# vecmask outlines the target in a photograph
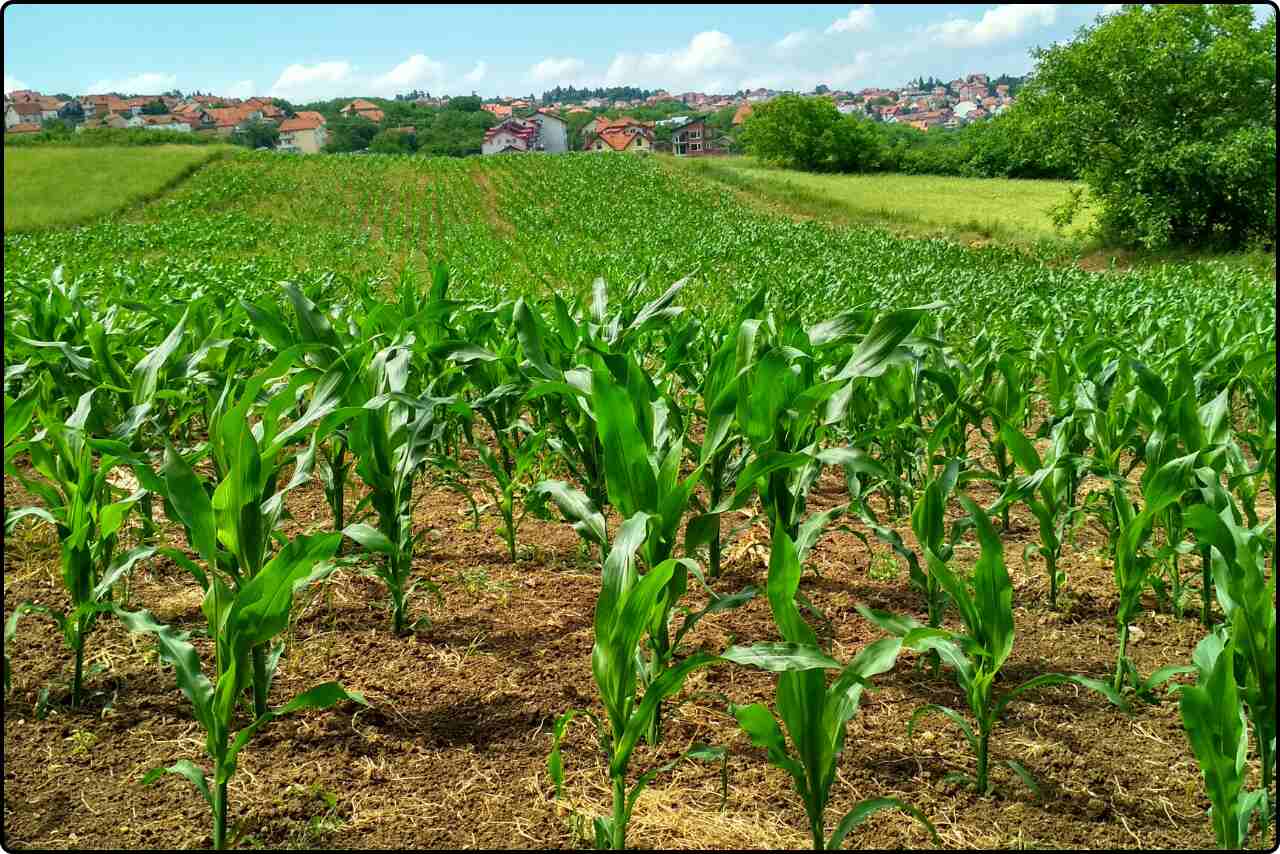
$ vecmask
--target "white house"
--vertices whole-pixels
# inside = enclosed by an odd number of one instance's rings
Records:
[[[539,110],[530,119],[539,127],[538,142],[542,150],[551,153],[562,153],[568,151],[567,124],[561,117],[545,110]]]

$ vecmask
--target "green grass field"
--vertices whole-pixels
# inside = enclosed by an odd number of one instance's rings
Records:
[[[885,226],[889,229],[917,236],[947,235],[972,239],[987,238],[1009,243],[1030,244],[1045,241],[1084,243],[1083,231],[1091,221],[1076,222],[1066,234],[1055,230],[1048,211],[1083,184],[1065,181],[989,179],[893,174],[846,175],[813,173],[765,167],[747,156],[697,160],[668,159],[679,166],[797,212],[845,222]]]
[[[171,146],[166,145],[128,148],[6,148],[4,155],[4,229],[6,233],[82,223],[156,196],[211,159],[222,156],[228,149],[224,146]]]

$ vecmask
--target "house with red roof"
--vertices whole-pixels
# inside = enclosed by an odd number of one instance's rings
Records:
[[[320,113],[313,111],[299,111],[294,117],[286,119],[279,126],[280,136],[277,150],[298,153],[316,153],[321,151],[327,139],[325,118]]]

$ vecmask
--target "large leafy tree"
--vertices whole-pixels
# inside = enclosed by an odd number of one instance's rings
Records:
[[[1263,23],[1256,22],[1250,5],[1128,5],[1080,30],[1071,42],[1035,52],[1038,63],[1034,76],[1021,93],[1018,107],[1055,160],[1077,166],[1100,210],[1100,224],[1107,236],[1146,247],[1214,242],[1237,245],[1256,238],[1275,239],[1276,142],[1275,127],[1276,34],[1274,13]]]
[[[754,106],[752,114],[744,124],[743,139],[749,153],[764,161],[783,166],[812,170],[820,165],[829,152],[829,139],[826,135],[839,123],[841,116],[830,99],[783,95],[766,102]]]

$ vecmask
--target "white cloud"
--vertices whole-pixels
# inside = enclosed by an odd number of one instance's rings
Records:
[[[285,68],[271,89],[270,95],[304,103],[309,101],[330,98],[351,93],[353,68],[348,61],[329,61],[311,65],[293,64]]]
[[[639,55],[623,53],[617,54],[606,72],[606,85],[633,85],[648,86],[659,85],[676,88],[682,91],[706,87],[705,75],[709,72],[739,66],[742,62],[741,53],[729,35],[713,30],[696,34],[686,47],[672,51]]]
[[[847,89],[854,88],[872,68],[872,53],[868,51],[860,51],[855,54],[853,62],[839,65],[829,69],[823,76],[822,82],[833,88],[840,89]]]
[[[6,73],[3,75],[3,92],[8,93],[17,90],[25,89],[29,88],[25,82],[15,78]]]
[[[483,61],[478,61],[472,71],[463,76],[465,80],[472,83],[477,83],[483,80],[487,74],[488,68],[487,63]]]
[[[578,79],[585,68],[585,63],[580,59],[569,57],[560,58],[554,57],[547,57],[534,65],[529,69],[528,76],[537,83],[554,83],[558,84]]]
[[[864,31],[870,28],[874,20],[875,14],[874,10],[870,4],[864,4],[853,9],[844,17],[836,20],[825,30],[827,34]]]
[[[1111,14],[1120,11],[1123,5],[1118,3],[1113,3],[1109,4],[1105,4],[1102,11],[1102,14]]]
[[[245,99],[255,95],[256,89],[253,80],[242,80],[236,82],[219,93],[220,95],[231,98]]]
[[[948,47],[981,47],[1016,38],[1038,27],[1052,25],[1057,17],[1057,6],[1053,4],[1032,4],[1022,5],[1010,4],[997,6],[985,12],[979,21],[957,18],[929,25],[927,32],[934,40]]]
[[[815,36],[814,32],[806,29],[790,33],[773,44],[773,53],[780,55],[788,54],[798,50],[811,43]]]
[[[443,86],[444,68],[443,63],[431,59],[423,54],[415,54],[396,66],[388,72],[373,79],[368,94],[391,96],[415,89],[439,89]]]
[[[145,95],[156,94],[177,88],[177,75],[155,72],[147,72],[120,79],[100,79],[89,86],[88,93],[93,94],[116,92],[123,94],[138,94]]]

